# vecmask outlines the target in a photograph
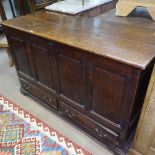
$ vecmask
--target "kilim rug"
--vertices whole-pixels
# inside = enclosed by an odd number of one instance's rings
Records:
[[[0,155],[92,155],[84,149],[59,133],[55,130],[28,112],[7,99],[3,97],[0,97]]]

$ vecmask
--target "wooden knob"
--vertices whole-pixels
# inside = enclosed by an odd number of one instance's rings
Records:
[[[99,129],[97,128],[94,129],[96,130],[94,131],[99,132]]]
[[[30,86],[28,86],[25,88],[26,90],[30,89]]]
[[[72,115],[70,114],[67,115],[69,116],[67,117],[72,118]]]

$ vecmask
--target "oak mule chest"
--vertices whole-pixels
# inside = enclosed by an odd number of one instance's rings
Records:
[[[112,28],[112,24],[96,19],[90,19],[83,17],[75,17],[42,11],[37,13],[32,14],[3,22],[7,38],[14,57],[17,71],[21,85],[21,92],[36,99],[57,113],[75,124],[105,144],[117,154],[125,154],[129,146],[134,134],[144,98],[151,74],[154,62],[154,55],[155,49],[149,41],[146,45],[141,38],[140,41],[123,38],[119,33],[122,33],[118,31],[117,39],[114,32],[117,27]],[[128,28],[124,33],[129,33],[133,28]],[[140,30],[137,30],[136,36],[140,38]],[[154,39],[153,35],[149,34],[150,38]]]

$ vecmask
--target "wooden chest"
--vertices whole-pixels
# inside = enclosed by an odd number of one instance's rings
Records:
[[[21,92],[36,99],[53,110],[58,114],[64,117],[104,143],[117,154],[124,154],[127,150],[133,137],[141,110],[142,105],[154,63],[155,49],[151,44],[155,37],[149,32],[150,41],[144,42],[146,38],[140,39],[142,30],[136,30],[136,36],[133,40],[126,38],[128,34],[135,30],[131,28],[124,29],[116,35],[114,26],[109,22],[105,22],[98,19],[91,19],[79,17],[71,17],[67,15],[61,15],[53,13],[39,12],[37,13],[14,19],[3,23],[9,44],[12,50],[16,65],[16,69],[21,83]],[[124,38],[120,35],[123,31],[126,35]],[[143,33],[147,31],[146,29]]]

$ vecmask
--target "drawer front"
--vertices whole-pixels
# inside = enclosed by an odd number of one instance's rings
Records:
[[[59,110],[60,114],[75,122],[79,125],[88,130],[99,139],[102,141],[110,142],[111,144],[115,145],[117,144],[118,134],[105,127],[94,121],[93,120],[70,107],[68,105],[61,101],[59,101]]]
[[[46,93],[35,86],[22,79],[20,79],[22,88],[23,88],[28,92],[35,96],[36,97],[40,100],[47,104],[48,105],[55,109],[57,109],[57,103],[56,98]]]

